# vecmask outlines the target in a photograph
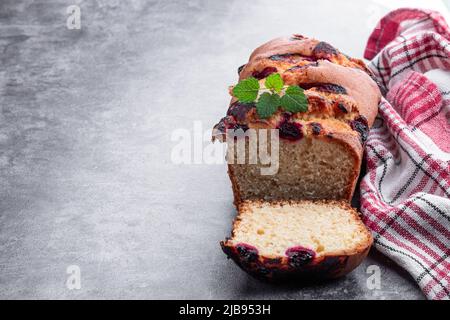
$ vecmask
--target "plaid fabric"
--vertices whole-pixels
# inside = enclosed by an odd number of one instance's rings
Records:
[[[442,16],[436,12],[413,9],[398,9],[384,17],[370,36],[364,57],[371,60],[370,66],[386,95],[379,107],[379,113],[366,144],[367,172],[361,183],[361,209],[364,221],[374,235],[374,246],[409,272],[429,299],[450,299],[450,102],[450,30]]]

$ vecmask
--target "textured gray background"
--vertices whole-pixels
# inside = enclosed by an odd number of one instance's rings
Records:
[[[413,281],[388,261],[374,253],[354,272],[340,280],[302,288],[298,285],[276,286],[261,283],[249,277],[223,256],[218,244],[229,232],[234,212],[230,187],[224,165],[173,165],[170,159],[172,131],[177,128],[192,129],[193,120],[201,120],[206,131],[224,113],[228,102],[227,86],[236,80],[236,67],[245,62],[252,48],[273,37],[296,32],[327,40],[348,54],[361,56],[373,22],[390,9],[376,1],[137,1],[34,1],[0,0],[0,298],[262,298],[305,299],[316,298],[359,299],[424,298]],[[66,25],[66,6],[78,3],[82,11],[82,30],[67,30]],[[68,290],[65,285],[67,265],[80,265],[82,275],[81,290]],[[381,290],[368,290],[366,286],[366,266],[378,264],[382,269]]]

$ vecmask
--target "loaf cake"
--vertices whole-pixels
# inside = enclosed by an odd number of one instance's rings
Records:
[[[296,278],[335,278],[343,275],[354,269],[366,257],[372,243],[372,236],[361,221],[357,212],[345,202],[339,201],[288,201],[268,202],[256,200],[247,200],[240,203],[238,216],[235,220],[231,237],[221,244],[223,251],[243,269],[258,278],[275,281]]]
[[[359,175],[363,152],[363,145],[376,116],[381,94],[374,77],[362,61],[349,57],[327,43],[299,35],[284,38],[277,38],[257,48],[251,55],[249,61],[238,69],[239,84],[229,89],[232,97],[226,116],[214,127],[213,138],[231,145],[236,141],[242,141],[247,155],[250,148],[249,132],[261,132],[265,129],[275,130],[279,136],[278,169],[273,174],[263,175],[261,169],[268,165],[259,158],[252,162],[246,155],[244,163],[237,161],[239,150],[227,148],[228,169],[238,214],[233,226],[232,237],[221,243],[224,252],[242,268],[258,278],[271,279],[311,276],[330,278],[342,276],[360,264],[370,249],[373,239],[356,212],[349,204]],[[259,111],[262,94],[258,92],[258,101],[244,101],[236,96],[238,86],[244,81],[251,81],[253,87],[268,89],[267,82],[274,74],[288,89],[272,90],[272,95],[280,94],[275,103],[281,102],[291,86],[295,86],[303,100],[302,108],[295,111],[282,105],[265,114]],[[258,156],[261,152],[259,143],[256,147]],[[241,133],[229,136],[229,131]]]
[[[326,42],[322,42],[299,35],[294,35],[286,38],[277,38],[257,48],[251,55],[248,63],[238,69],[239,81],[253,76],[262,84],[269,75],[279,73],[286,85],[295,85],[303,88],[309,106],[305,112],[290,113],[280,108],[271,117],[263,119],[259,117],[254,103],[242,103],[233,97],[226,115],[214,128],[213,139],[226,140],[226,131],[240,129],[244,131],[251,129],[279,129],[279,167],[276,175],[262,175],[260,169],[265,166],[261,162],[239,164],[234,161],[229,161],[228,170],[232,185],[235,205],[245,200],[260,199],[269,200],[332,199],[351,200],[359,173],[363,150],[362,146],[376,115],[381,95],[376,82],[372,78],[372,74],[361,60],[348,57]],[[228,158],[236,155],[228,154]]]

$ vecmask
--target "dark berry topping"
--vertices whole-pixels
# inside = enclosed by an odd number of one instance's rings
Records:
[[[269,59],[275,61],[285,61],[291,63],[298,63],[302,61],[309,61],[313,62],[317,60],[314,57],[301,55],[302,54],[292,54],[289,53],[285,54],[278,54],[270,56]]]
[[[292,41],[297,40],[302,40],[306,38],[305,36],[298,34],[293,34],[291,38],[290,38]]]
[[[313,55],[314,55],[316,59],[323,59],[330,60],[333,56],[338,54],[337,50],[331,45],[325,42],[319,42],[313,50]]]
[[[280,258],[265,258],[263,259],[265,264],[280,264],[282,261],[282,259]]]
[[[347,94],[347,92],[345,88],[339,85],[333,84],[323,84],[318,87],[318,88],[320,91],[332,93],[339,94]]]
[[[332,93],[337,94],[347,94],[347,92],[345,88],[339,85],[330,83],[301,83],[303,84],[299,84],[299,86],[306,90],[309,89],[314,88],[317,90],[324,92]]]
[[[275,54],[277,55],[273,55],[269,57],[270,60],[277,61],[283,61],[288,60],[294,55],[292,54]]]
[[[240,124],[236,122],[233,116],[226,116],[220,120],[218,124],[215,125],[214,129],[220,131],[218,132],[226,133],[228,129],[229,130],[233,130],[235,131],[240,130],[244,132],[248,130],[250,128],[245,124]],[[239,132],[235,132],[235,137],[239,137]]]
[[[243,69],[246,65],[246,64],[242,65],[238,68],[238,74],[240,74]]]
[[[310,122],[311,129],[313,134],[315,135],[319,135],[322,129],[322,125],[321,124],[316,122],[312,122],[311,124]]]
[[[338,107],[339,110],[343,113],[348,113],[348,111],[346,107],[343,103],[338,103],[337,107]]]
[[[313,65],[318,66],[318,62],[317,61],[314,57],[301,55],[300,58],[301,56],[301,60],[313,62],[310,64]]]
[[[231,128],[229,129],[234,130],[236,131],[239,130],[245,131],[244,132],[248,130],[249,129],[248,125],[244,124],[241,124],[237,123]]]
[[[286,111],[281,114],[283,121],[287,121],[286,122],[290,120],[292,116],[292,113]]]
[[[311,67],[316,67],[318,66],[318,62],[316,61],[309,63],[305,65],[300,65],[294,66],[286,70],[287,71],[291,72],[293,71],[305,69]]]
[[[300,140],[303,136],[302,128],[301,124],[285,121],[283,121],[279,126],[279,136],[282,138],[293,141]]]
[[[304,66],[298,65],[300,66],[294,66],[286,70],[286,72],[290,72],[298,70],[304,69],[308,66],[306,65],[302,65]]]
[[[299,246],[297,247],[289,248],[285,253],[288,257],[288,261],[290,266],[294,268],[300,268],[308,264],[313,260],[315,256],[315,252],[312,250]]]
[[[267,67],[260,71],[254,71],[252,74],[253,77],[259,80],[267,77],[271,74],[272,74],[277,72],[277,68],[273,67]]]
[[[227,132],[225,131],[231,127],[229,126],[234,126],[236,123],[233,117],[231,116],[226,116],[220,120],[218,124],[215,125],[214,129],[224,133]]]
[[[358,117],[351,121],[350,120],[350,125],[352,129],[356,131],[360,134],[362,142],[364,143],[367,139],[369,131],[368,123],[366,118],[363,116],[358,116]]]
[[[242,261],[248,263],[256,261],[258,258],[258,250],[254,247],[247,244],[245,244],[241,243],[236,246],[236,249]]]
[[[247,114],[251,109],[255,107],[255,105],[250,103],[234,102],[235,103],[231,104],[227,112],[228,117],[229,116],[233,116],[236,120],[238,122],[244,122],[246,119]]]
[[[227,117],[222,118],[224,125],[225,125],[225,129],[232,129],[236,125],[236,121],[234,117],[229,115],[225,116]]]

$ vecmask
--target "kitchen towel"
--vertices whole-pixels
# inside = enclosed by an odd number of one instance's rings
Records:
[[[364,221],[374,234],[374,246],[409,272],[429,299],[450,299],[450,128],[450,30],[445,20],[438,12],[406,8],[394,11],[383,17],[369,38],[364,57],[372,61],[369,65],[385,95],[380,104],[378,115],[365,146],[365,154],[367,161],[367,171],[361,182],[361,209]]]

